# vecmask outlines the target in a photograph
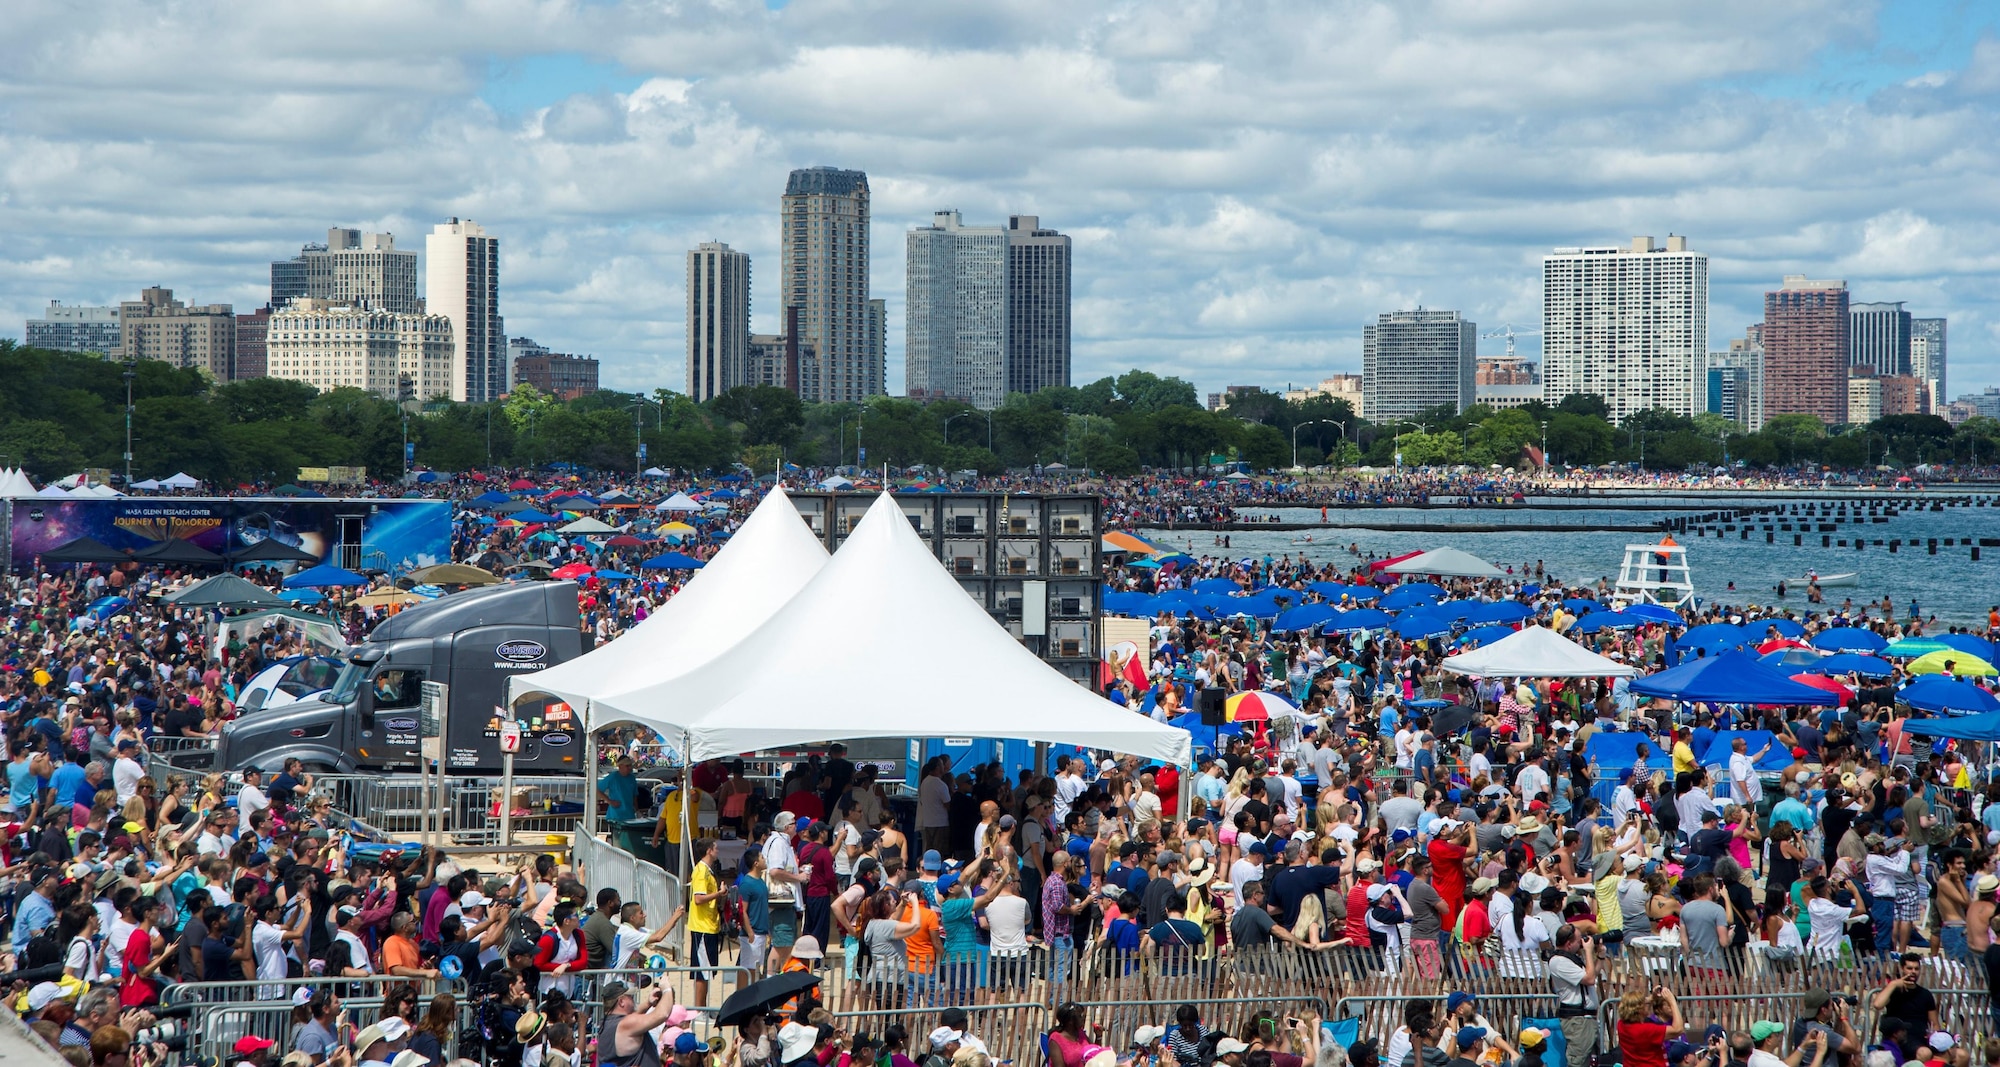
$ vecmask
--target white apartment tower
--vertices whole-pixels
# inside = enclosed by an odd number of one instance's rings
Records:
[[[750,301],[750,261],[747,254],[731,249],[727,244],[707,241],[687,253],[687,395],[701,403],[749,380],[748,356]]]
[[[949,397],[968,400],[981,409],[998,408],[1006,391],[1008,231],[1001,227],[966,227],[956,210],[935,211],[932,225],[913,229],[907,234],[906,311],[906,393],[913,397]]]
[[[1363,327],[1363,409],[1378,423],[1412,416],[1444,404],[1461,413],[1475,402],[1477,324],[1463,320],[1458,312],[1420,309],[1379,314],[1377,322]]]
[[[1642,235],[1625,246],[1559,248],[1543,259],[1544,280],[1542,377],[1544,398],[1553,405],[1571,394],[1595,394],[1605,399],[1614,423],[1649,408],[1664,408],[1688,417],[1705,410],[1705,364],[1707,353],[1708,256],[1688,250],[1686,237],[1669,236],[1664,245]]]
[[[499,242],[474,221],[455,218],[436,226],[426,239],[427,274],[425,291],[427,312],[448,318],[452,326],[454,371],[450,399],[463,402],[483,403],[503,396],[509,387],[507,340],[499,307]]]
[[[401,313],[418,312],[418,254],[413,250],[397,250],[392,233],[366,233],[357,228],[335,227],[328,230],[326,244],[307,244],[297,258],[271,263],[272,307],[281,309],[289,299],[310,297]]]
[[[801,394],[825,402],[858,402],[885,392],[884,352],[870,328],[869,271],[870,194],[865,172],[827,167],[792,170],[781,203],[780,308],[799,307],[800,340],[818,354],[818,383],[801,383]]]

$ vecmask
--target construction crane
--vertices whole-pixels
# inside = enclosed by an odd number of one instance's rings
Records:
[[[1515,358],[1515,337],[1540,336],[1543,332],[1540,328],[1517,330],[1509,324],[1504,326],[1501,331],[1480,334],[1481,339],[1505,338],[1506,344],[1504,358],[1511,359]]]

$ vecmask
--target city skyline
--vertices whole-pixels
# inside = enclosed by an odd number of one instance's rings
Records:
[[[1118,17],[1057,7],[853,17],[811,2],[672,16],[616,3],[582,9],[517,0],[455,45],[439,12],[370,10],[331,32],[294,14],[216,3],[149,31],[146,62],[104,66],[105,19],[67,6],[27,4],[10,10],[16,61],[0,90],[61,105],[18,109],[6,139],[21,166],[7,176],[0,309],[12,337],[49,304],[115,306],[155,283],[191,301],[257,308],[269,268],[334,223],[409,238],[456,214],[504,236],[506,328],[600,357],[609,388],[684,384],[684,254],[714,239],[776,268],[780,238],[769,209],[792,169],[828,166],[867,172],[872,188],[868,293],[886,303],[888,393],[904,392],[904,234],[946,203],[981,221],[1034,212],[1076,239],[1073,381],[1140,366],[1189,378],[1204,392],[1251,380],[1276,388],[1360,370],[1362,326],[1394,308],[1449,307],[1482,324],[1539,324],[1539,260],[1551,249],[1649,233],[1686,234],[1710,259],[1710,347],[1760,319],[1763,295],[1790,274],[1847,279],[1855,302],[1902,302],[1913,316],[1952,319],[1951,395],[1994,385],[2000,263],[1986,253],[2000,48],[1992,13],[1947,5],[1804,2],[1775,11],[1695,2],[1641,21],[1579,18],[1575,5],[1491,15],[1446,5],[1337,4],[1323,12],[1232,19],[1168,5]],[[751,331],[781,333],[778,302],[753,299]],[[1033,91],[992,93],[1003,72],[1032,74]],[[170,111],[128,89],[172,85]],[[365,62],[330,58],[367,41]],[[1632,68],[1635,47],[1658,61]]]

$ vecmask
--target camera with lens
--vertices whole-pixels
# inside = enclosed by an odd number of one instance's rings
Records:
[[[188,1042],[189,1020],[195,1005],[188,1004],[154,1009],[156,1020],[155,1025],[137,1030],[133,1036],[134,1043],[141,1046],[159,1044],[170,1052],[179,1053],[184,1052]]]

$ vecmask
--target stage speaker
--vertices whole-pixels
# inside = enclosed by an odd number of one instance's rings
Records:
[[[1219,688],[1211,687],[1199,691],[1196,701],[1201,723],[1207,726],[1220,726],[1225,724],[1224,693]]]

